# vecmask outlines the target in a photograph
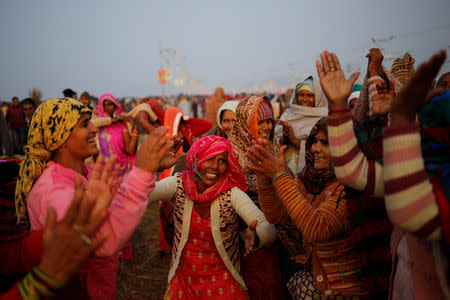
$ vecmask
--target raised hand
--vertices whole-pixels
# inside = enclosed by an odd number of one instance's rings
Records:
[[[394,82],[391,82],[389,91],[386,84],[383,80],[381,83],[377,83],[377,94],[375,94],[372,98],[372,112],[375,114],[385,114],[389,113],[391,105],[392,100],[394,97],[395,90],[394,87]]]
[[[256,227],[258,223],[258,220],[254,220],[247,228],[243,234],[242,237],[245,244],[245,251],[244,256],[248,255],[254,250],[255,242],[257,239]]]
[[[182,152],[181,152],[177,154],[182,144],[182,140],[181,139],[176,137],[172,137],[171,140],[173,141],[173,145],[172,147],[168,149],[165,156],[162,158],[158,171],[161,171],[170,168],[176,164],[180,159],[186,156],[186,153]]]
[[[135,166],[150,173],[154,174],[160,167],[161,162],[163,158],[167,155],[167,152],[174,144],[173,140],[168,138],[166,134],[170,128],[167,127],[158,127],[153,130],[146,138],[141,145],[137,153]]]
[[[435,54],[427,61],[421,64],[403,88],[402,88],[393,102],[391,108],[391,125],[403,125],[413,123],[416,121],[416,116],[421,107],[427,102],[427,94],[429,91],[433,80],[439,71],[446,58],[446,54],[445,50],[442,50]]]
[[[118,189],[121,183],[122,179],[118,177],[120,166],[117,162],[118,158],[113,154],[103,169],[104,156],[100,154],[95,163],[88,182],[85,187],[85,196],[95,200],[95,205],[92,212],[93,216],[108,208]]]
[[[288,142],[294,146],[298,149],[300,149],[300,140],[298,140],[295,136],[295,134],[292,126],[291,126],[287,120],[278,120],[278,121],[283,127],[283,136],[286,144]]]
[[[334,53],[329,53],[328,51],[324,51],[321,55],[321,62],[316,60],[316,66],[322,88],[328,101],[328,106],[330,110],[343,109],[348,108],[347,100],[350,94],[354,84],[360,73],[358,72],[352,74],[348,80],[346,79],[342,70],[338,59]]]
[[[38,268],[44,274],[56,280],[64,282],[67,281],[78,272],[78,271],[104,242],[108,236],[107,231],[93,241],[93,236],[105,221],[107,214],[106,209],[96,215],[92,215],[92,211],[95,206],[95,200],[88,196],[81,183],[81,179],[77,177],[75,181],[75,193],[71,204],[66,214],[60,223],[57,223],[56,212],[52,207],[47,207],[47,217],[43,239],[43,254],[41,262]]]
[[[272,154],[267,146],[266,142],[259,138],[257,143],[247,150],[246,155],[250,160],[252,164],[247,164],[246,167],[254,172],[259,179],[265,181],[271,181],[272,178],[280,172],[287,169],[286,164],[285,154],[287,146],[282,146],[280,149],[280,156],[278,157]]]
[[[380,49],[376,48],[371,48],[366,56],[368,59],[368,68],[369,76],[373,76],[377,75],[382,67],[383,58],[384,58],[383,54],[381,53]]]

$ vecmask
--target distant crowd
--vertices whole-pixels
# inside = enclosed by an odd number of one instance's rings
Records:
[[[170,253],[171,259],[164,299],[450,299],[449,282],[450,218],[450,72],[437,76],[446,59],[446,51],[439,51],[416,68],[410,53],[396,60],[389,71],[384,65],[381,50],[374,48],[367,53],[367,71],[357,85],[358,72],[346,78],[336,54],[324,50],[316,64],[317,74],[311,74],[284,93],[227,95],[221,86],[210,96],[147,97],[119,100],[108,92],[97,99],[84,92],[79,96],[67,88],[60,97],[42,101],[40,92],[35,89],[24,101],[14,97],[9,105],[2,105],[1,124],[0,272],[7,274],[0,299],[116,299],[117,269],[122,260],[133,258],[133,234],[144,216],[149,202],[159,203],[159,218],[158,245],[161,254]]]

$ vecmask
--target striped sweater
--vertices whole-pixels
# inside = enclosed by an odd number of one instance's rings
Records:
[[[343,187],[336,181],[327,186],[322,193],[316,196],[311,194],[307,194],[303,184],[298,179],[292,180],[289,175],[285,174],[275,181],[273,186],[278,197],[273,197],[274,195],[270,188],[259,193],[261,207],[268,221],[273,224],[287,223],[288,217],[293,221],[302,233],[304,238],[310,243],[326,240],[335,237],[342,232],[346,222],[346,217],[348,213],[346,199],[341,200]],[[279,200],[274,202],[274,198]],[[338,199],[340,200],[338,205]]]
[[[329,118],[329,129],[330,151],[336,166],[336,173],[338,180],[345,184],[369,194],[384,196],[385,206],[391,222],[403,230],[428,239],[441,239],[441,229],[439,221],[439,212],[432,186],[426,175],[421,150],[419,126],[415,124],[399,127],[387,127],[383,133],[383,166],[373,159],[368,159],[362,152],[355,137],[352,119],[350,114],[346,114],[339,117]],[[360,197],[363,205],[377,198]],[[367,227],[376,227],[380,225],[367,225]],[[367,244],[362,237],[362,245]],[[368,260],[368,267],[372,263]],[[379,268],[377,263],[374,268]]]
[[[399,128],[389,127],[384,130],[383,148],[384,152],[384,167],[374,160],[369,160],[360,149],[353,128],[353,124],[350,112],[340,117],[334,118],[329,118],[329,135],[330,151],[333,157],[336,176],[340,182],[370,195],[379,196],[385,196],[385,201],[387,212],[392,223],[402,229],[430,239],[441,239],[441,232],[438,209],[431,184],[427,178],[421,153],[420,134],[418,124]]]
[[[349,203],[350,212],[349,221],[353,234],[356,238],[355,247],[362,259],[362,271],[364,276],[369,284],[371,292],[371,299],[386,299],[388,295],[392,265],[390,253],[390,238],[392,230],[392,225],[387,215],[383,197],[384,190],[382,168],[381,163],[375,159],[376,155],[372,155],[373,159],[368,159],[361,149],[356,138],[351,113],[335,117],[328,117],[328,133],[330,152],[333,158],[335,173],[338,180],[343,184],[361,192],[356,192]],[[381,138],[374,139],[368,138],[367,141],[376,145],[382,142]],[[362,125],[358,123],[355,127]]]
[[[348,200],[344,198],[343,185],[339,184],[336,180],[327,185],[319,195],[308,194],[303,184],[297,177],[294,181],[286,174],[277,179],[272,186],[264,186],[258,185],[258,189],[260,205],[268,221],[274,224],[286,224],[292,220],[302,234],[305,252],[292,258],[300,264],[304,264],[312,258],[313,272],[316,286],[326,295],[340,295],[348,297],[366,297],[368,292],[367,284],[361,278],[361,265],[359,255],[355,252],[353,240],[347,222],[349,212],[347,204]]]
[[[340,117],[328,119],[328,132],[330,151],[333,158],[334,168],[336,176],[341,183],[351,187],[366,194],[378,197],[383,196],[384,192],[382,166],[378,161],[367,159],[358,144],[354,131],[351,113],[348,113]]]
[[[389,127],[384,130],[384,136],[383,140],[384,146],[384,177],[385,197],[386,207],[390,218],[393,223],[404,231],[416,233],[419,236],[434,240],[442,239],[442,234],[439,217],[439,211],[432,185],[429,181],[425,172],[425,167],[422,157],[420,132],[418,124],[411,124],[403,126]]]

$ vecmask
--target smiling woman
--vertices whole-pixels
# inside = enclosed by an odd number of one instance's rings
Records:
[[[253,171],[245,167],[249,162],[246,156],[246,151],[255,143],[258,138],[264,139],[267,143],[271,151],[277,155],[279,152],[278,148],[274,141],[273,120],[273,109],[269,100],[265,97],[248,96],[241,100],[237,108],[235,122],[230,134],[229,139],[238,158],[239,164],[243,171],[248,188],[247,193],[256,205],[259,206],[259,200],[257,189],[256,177]],[[242,258],[242,270],[245,281],[249,289],[249,299],[279,299],[283,297],[283,291],[281,283],[281,275],[280,271],[276,245],[262,248],[256,251],[250,256]]]
[[[77,171],[81,174],[83,174],[82,165],[76,163],[81,159],[83,160],[87,157],[98,154],[99,151],[96,144],[96,136],[98,132],[97,128],[90,123],[91,114],[87,112],[81,115],[80,119],[72,130],[72,132],[69,137],[62,146],[54,151],[53,156],[54,161],[70,166],[74,169],[78,167]]]
[[[213,127],[213,128],[209,133],[209,135],[215,135],[227,138],[231,131],[235,117],[236,110],[239,103],[239,100],[230,100],[226,101],[222,104],[217,112],[217,127]]]
[[[290,170],[294,174],[298,174],[305,167],[305,147],[306,139],[310,131],[316,122],[322,117],[326,116],[328,111],[326,98],[320,85],[318,80],[311,76],[308,77],[296,85],[295,90],[289,101],[288,107],[281,116],[279,120],[279,124],[275,127],[275,137],[281,145],[287,145],[287,164]]]
[[[317,170],[325,170],[327,169],[332,170],[333,168],[331,158],[330,150],[328,144],[328,139],[326,129],[322,129],[316,133],[313,140],[312,145],[310,145],[311,152],[313,156],[314,163],[313,167]]]
[[[267,140],[270,148],[273,152],[278,152],[278,148],[274,142],[273,137],[273,110],[270,101],[266,98],[254,96],[249,96],[241,100],[236,110],[235,122],[228,139],[232,145],[245,176],[249,192],[256,194],[257,192],[256,179],[253,172],[245,167],[248,161],[245,154],[248,148],[252,146],[255,141],[259,138],[263,138]],[[257,197],[251,197],[257,204]]]
[[[164,179],[157,183],[155,189],[149,196],[150,201],[170,201],[174,208],[174,237],[171,266],[168,279],[169,285],[165,299],[203,299],[209,296],[218,299],[246,299],[246,286],[240,274],[240,252],[238,228],[238,215],[248,226],[243,237],[245,248],[245,255],[250,253],[256,247],[271,243],[275,238],[275,228],[267,222],[262,213],[244,192],[246,188],[245,179],[230,143],[224,138],[216,136],[206,136],[193,144],[187,154],[186,160],[189,170]]]
[[[142,217],[148,202],[147,195],[152,190],[156,172],[170,144],[165,135],[167,128],[156,129],[143,143],[137,156],[136,165],[122,181],[115,181],[119,172],[119,164],[113,168],[117,161],[114,157],[105,165],[103,178],[108,184],[105,188],[93,181],[94,175],[102,169],[103,157],[99,157],[93,169],[88,169],[83,160],[99,152],[94,141],[98,130],[90,122],[91,111],[79,102],[69,98],[59,98],[46,101],[36,111],[31,122],[27,146],[25,148],[25,156],[22,162],[16,189],[16,210],[20,222],[30,223],[32,231],[44,228],[47,218],[47,206],[51,205],[55,209],[59,221],[64,216],[69,207],[75,192],[74,178],[80,178],[87,190],[94,189],[102,196],[96,198],[96,206],[107,211],[106,221],[95,235],[96,236],[109,232],[110,236],[87,265],[72,282],[75,286],[69,284],[67,288],[75,289],[76,293],[70,296],[77,299],[115,299],[115,293],[118,252],[128,240]],[[85,234],[83,226],[74,224],[81,235]],[[91,239],[84,239],[88,245]]]
[[[219,155],[210,158],[203,163],[198,169],[198,174],[199,180],[197,180],[197,187],[199,192],[203,192],[209,187],[214,185],[221,177],[227,170],[227,153],[223,152],[218,154]]]
[[[293,299],[321,299],[325,296],[330,299],[336,299],[332,296],[357,297],[367,297],[367,286],[360,277],[360,258],[353,247],[354,239],[352,230],[349,228],[347,218],[351,209],[347,204],[348,200],[345,196],[344,186],[336,180],[328,144],[328,127],[326,118],[322,118],[314,126],[306,140],[306,166],[294,181],[286,172],[285,155],[286,146],[283,146],[280,157],[276,156],[267,151],[266,143],[261,140],[249,149],[248,156],[252,162],[248,167],[254,170],[259,179],[258,184],[258,189],[261,208],[270,222],[277,225],[278,235],[283,244],[281,257],[284,274],[289,274],[284,282]]]

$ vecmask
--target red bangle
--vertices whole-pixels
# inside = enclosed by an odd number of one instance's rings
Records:
[[[328,114],[329,112],[329,114],[333,113],[346,112],[350,112],[350,109],[348,108],[339,108],[337,109],[333,109],[329,110]]]

